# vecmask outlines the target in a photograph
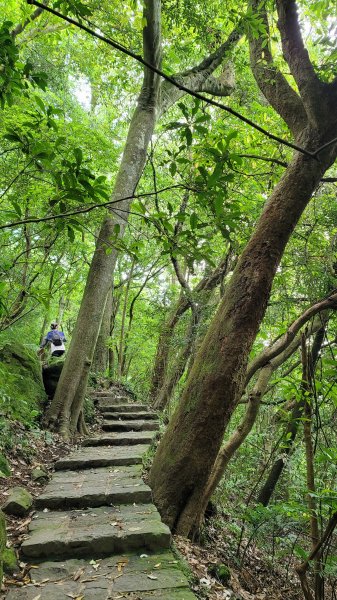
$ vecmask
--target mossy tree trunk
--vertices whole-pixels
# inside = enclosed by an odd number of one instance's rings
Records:
[[[179,534],[189,535],[200,520],[204,491],[222,442],[223,434],[244,387],[248,356],[265,313],[274,277],[289,238],[324,173],[336,160],[337,146],[335,142],[322,150],[317,159],[296,151],[281,179],[267,202],[253,234],[240,258],[223,298],[194,362],[180,403],[159,446],[150,474],[150,480],[155,501],[165,522]],[[337,84],[324,84],[318,79],[302,41],[295,4],[292,0],[278,1],[280,31],[284,55],[297,84],[300,96],[293,90],[279,71],[274,83],[270,81],[270,50],[264,39],[252,40],[253,67],[254,73],[263,92],[266,81],[269,88],[269,100],[289,126],[297,142],[305,149],[319,149],[337,136],[337,124],[334,107],[337,101]],[[255,72],[265,68],[264,78]]]
[[[69,428],[69,416],[80,401],[78,391],[82,389],[81,400],[83,404],[85,389],[83,385],[87,364],[92,364],[93,356],[102,320],[106,298],[117,259],[118,249],[113,246],[112,239],[123,236],[132,200],[122,200],[126,197],[132,197],[141,177],[145,163],[147,149],[152,136],[157,119],[186,93],[169,82],[160,83],[159,77],[145,66],[142,89],[131,121],[120,167],[118,172],[112,197],[113,208],[104,221],[99,232],[97,245],[92,260],[75,328],[55,396],[45,419],[46,424],[61,431],[66,438],[74,431]],[[242,28],[237,28],[222,45],[199,64],[185,72],[176,74],[175,79],[195,91],[204,91],[227,97],[233,90],[232,84],[213,76],[214,70],[223,63],[225,57],[242,34]],[[161,62],[161,0],[149,0],[144,7],[144,21],[143,38],[144,58],[147,63],[159,67]]]
[[[160,445],[151,470],[151,482],[155,500],[166,522],[182,534],[190,533],[200,510],[200,503],[207,481],[220,448],[224,430],[241,395],[245,380],[247,359],[266,309],[273,278],[286,244],[293,229],[323,174],[322,164],[301,155],[296,155],[267,204],[254,233],[235,270],[216,315],[213,320],[194,362],[179,406]],[[330,166],[330,159],[324,167]]]

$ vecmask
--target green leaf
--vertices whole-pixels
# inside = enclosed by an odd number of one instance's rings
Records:
[[[83,161],[83,154],[81,149],[79,148],[75,148],[73,152],[74,154],[77,165],[80,166]]]
[[[192,230],[196,228],[198,223],[198,217],[196,213],[194,211],[190,216],[190,225]]]

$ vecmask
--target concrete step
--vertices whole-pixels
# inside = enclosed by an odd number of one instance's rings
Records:
[[[143,404],[129,403],[120,403],[120,404],[109,401],[105,402],[103,401],[99,401],[98,406],[99,410],[104,413],[107,412],[129,412],[142,411],[146,412],[148,409],[147,405]]]
[[[30,535],[23,543],[21,548],[24,559],[64,559],[68,557],[77,558],[88,556],[92,559],[99,557],[108,556],[113,553],[131,552],[137,549],[142,553],[148,551],[155,551],[169,547],[171,536],[168,527],[162,523],[158,512],[153,504],[139,504],[137,505],[122,505],[118,507],[101,507],[84,511],[54,512],[38,512],[29,527]]]
[[[109,467],[104,467],[82,471],[60,471],[55,474],[43,492],[35,501],[36,509],[68,510],[66,509],[106,506],[113,504],[151,503],[151,489],[141,479],[142,465],[134,465],[120,469]]]
[[[82,445],[83,447],[92,446],[109,446],[114,445],[119,446],[145,444],[150,444],[157,434],[156,431],[131,431],[129,432],[108,432],[83,440]]]
[[[104,411],[103,415],[105,419],[109,419],[128,420],[132,419],[133,420],[145,420],[158,419],[157,413],[148,411],[128,412],[114,412]]]
[[[110,466],[141,464],[143,454],[148,448],[148,444],[136,444],[136,445],[111,447],[95,449],[89,446],[79,448],[56,462],[55,467],[56,470],[74,469],[83,469]],[[85,440],[88,442],[91,440]]]
[[[30,573],[33,583],[19,588],[12,588],[7,596],[7,600],[33,600],[40,596],[41,600],[64,600],[68,597],[89,600],[125,599],[158,600],[196,600],[195,596],[188,588],[188,581],[180,569],[178,562],[172,553],[167,550],[146,556],[144,552],[141,559],[139,555],[119,555],[98,560],[91,564],[87,559],[71,559],[60,562],[44,562],[39,564],[37,569],[32,569]]]
[[[152,420],[126,420],[122,421],[114,420],[104,420],[101,428],[105,431],[153,431],[159,429],[159,422]]]

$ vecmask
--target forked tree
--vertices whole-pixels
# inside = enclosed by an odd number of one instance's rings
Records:
[[[326,170],[334,163],[337,153],[337,78],[329,84],[321,80],[310,59],[302,38],[295,0],[277,0],[278,24],[284,57],[295,83],[293,88],[274,63],[270,47],[266,8],[257,0],[252,0],[252,8],[266,24],[266,35],[250,39],[251,66],[259,88],[288,126],[294,139],[304,150],[293,154],[285,172],[266,203],[253,233],[238,262],[220,305],[196,357],[178,407],[159,446],[150,475],[150,479],[155,501],[166,523],[179,534],[189,535],[200,520],[205,488],[220,448],[226,426],[241,396],[245,380],[248,357],[266,309],[274,277],[287,243],[298,221]]]

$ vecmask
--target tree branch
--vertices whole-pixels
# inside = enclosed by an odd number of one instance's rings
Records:
[[[158,68],[149,63],[141,56],[136,54],[127,48],[115,41],[100,34],[81,23],[49,7],[43,5],[37,0],[27,0],[27,3],[42,7],[49,12],[97,38],[125,54],[133,58],[146,67],[147,67],[167,81],[171,83],[180,90],[189,95],[203,101],[208,104],[219,108],[236,117],[248,125],[261,133],[267,137],[316,160],[320,149],[315,152],[310,151],[271,133],[259,125],[232,108],[224,104],[208,98],[202,94],[191,89],[180,83],[175,78],[168,75]]]
[[[22,33],[31,22],[35,20],[41,15],[44,10],[44,6],[42,7],[38,7],[22,24],[18,24],[12,31],[11,34],[13,38]],[[49,0],[47,0],[42,4],[46,5],[48,1]]]
[[[226,77],[224,72],[217,78],[212,75],[216,69],[223,61],[226,55],[233,47],[243,34],[243,28],[242,23],[239,23],[236,28],[232,31],[228,38],[216,51],[205,58],[199,64],[184,72],[173,76],[174,81],[165,80],[162,84],[162,103],[161,112],[163,113],[171,106],[187,93],[189,93],[176,85],[184,86],[191,91],[198,92],[204,92],[219,96],[227,96],[231,94],[234,84],[231,74]]]
[[[288,345],[292,342],[301,328],[307,321],[318,313],[328,309],[337,309],[337,294],[336,291],[328,297],[314,304],[305,311],[291,324],[286,333],[263,352],[250,362],[247,368],[246,381],[246,385],[257,371],[286,349]]]
[[[315,124],[321,121],[323,110],[328,110],[326,92],[328,84],[324,84],[318,77],[310,60],[308,52],[304,45],[300,28],[297,9],[295,0],[277,0],[278,22],[278,27],[281,34],[283,53],[298,87],[309,121]]]
[[[265,3],[258,0],[251,0],[251,6],[253,10],[263,22],[266,30],[266,36],[259,35],[258,37],[251,36],[249,41],[250,49],[250,58],[252,70],[257,83],[261,91],[271,105],[286,123],[296,139],[307,124],[307,116],[302,102],[300,98],[274,63],[269,44],[270,37],[268,20]]]

